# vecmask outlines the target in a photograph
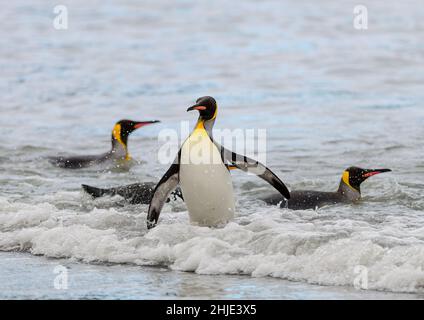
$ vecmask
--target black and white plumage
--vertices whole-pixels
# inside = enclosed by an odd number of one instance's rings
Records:
[[[131,159],[128,150],[128,137],[133,131],[147,125],[160,122],[158,121],[143,121],[121,120],[115,124],[112,132],[112,136],[111,140],[112,146],[111,150],[105,153],[98,155],[68,156],[58,156],[48,157],[49,162],[58,167],[66,169],[79,169],[103,164],[118,165],[123,165]]]
[[[392,171],[389,169],[363,169],[356,167],[350,167],[344,171],[337,191],[333,192],[328,192],[305,190],[297,190],[291,191],[291,197],[289,200],[285,199],[279,194],[274,194],[264,198],[263,201],[270,205],[280,205],[281,208],[287,208],[297,210],[316,209],[328,205],[332,205],[340,203],[353,203],[361,199],[361,194],[360,185],[367,179],[372,176],[382,173]]]
[[[212,226],[227,222],[234,217],[235,205],[232,182],[229,170],[237,168],[257,175],[269,183],[281,193],[283,197],[290,198],[290,194],[286,186],[270,169],[258,162],[230,151],[221,146],[213,140],[212,131],[217,114],[217,105],[214,98],[206,96],[199,98],[194,106],[190,107],[187,111],[198,110],[200,114],[195,129],[182,145],[174,162],[161,179],[155,189],[149,208],[147,219],[147,227],[152,228],[157,224],[161,210],[169,195],[179,184],[188,209],[191,222],[199,225]]]
[[[149,204],[152,198],[156,183],[150,182],[146,182],[142,183],[136,183],[128,185],[116,187],[106,188],[100,188],[87,185],[83,184],[82,187],[85,192],[95,198],[106,196],[114,196],[118,195],[122,197],[129,203],[134,205],[137,204]],[[183,200],[181,190],[177,187],[171,194],[167,201],[181,199]]]

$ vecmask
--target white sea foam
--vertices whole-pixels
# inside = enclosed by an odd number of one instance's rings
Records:
[[[422,88],[424,46],[420,45],[424,21],[420,1],[364,1],[373,13],[372,25],[366,33],[352,29],[352,11],[344,1],[321,0],[319,7],[310,1],[242,1],[237,7],[228,1],[147,1],[139,11],[131,1],[97,1],[73,0],[71,28],[63,33],[48,27],[52,8],[47,1],[15,0],[2,2],[0,61],[2,68],[0,119],[2,134],[0,149],[0,251],[21,250],[35,254],[100,263],[126,263],[142,265],[163,265],[172,269],[207,274],[244,274],[248,277],[276,277],[268,280],[278,286],[283,278],[312,283],[353,286],[356,265],[368,267],[369,287],[382,290],[423,292],[424,262],[424,168],[422,156],[424,148],[424,115]],[[190,120],[195,125],[196,116],[184,112],[200,95],[214,94],[220,107],[215,129],[267,129],[267,164],[291,189],[336,190],[343,168],[353,165],[369,168],[387,167],[394,171],[367,180],[362,186],[363,204],[324,208],[317,211],[292,211],[266,207],[255,199],[271,189],[268,185],[242,172],[232,172],[237,202],[236,220],[221,229],[202,228],[190,225],[183,203],[166,205],[157,228],[147,232],[145,225],[147,206],[117,206],[116,199],[104,198],[95,201],[79,192],[82,183],[100,187],[142,182],[157,182],[167,169],[158,163],[158,134],[165,129],[180,130],[180,120]],[[45,157],[60,154],[100,154],[110,149],[110,135],[113,124],[123,117],[138,120],[160,119],[163,123],[140,129],[129,138],[129,150],[134,160],[143,161],[126,171],[100,172],[95,168],[64,170],[51,166]],[[13,268],[19,264],[14,261],[5,278],[19,279]],[[27,290],[27,283],[20,283],[18,298]],[[169,290],[165,288],[157,293],[163,298]],[[24,263],[24,269],[38,270]],[[179,280],[180,273],[169,272]],[[126,269],[120,265],[110,271]],[[92,21],[100,13],[102,20]],[[140,273],[149,274],[148,267]]]
[[[165,210],[157,227],[148,232],[144,225],[146,216],[142,206],[133,212],[110,208],[79,212],[66,209],[59,209],[48,203],[29,205],[0,198],[1,207],[0,220],[0,250],[6,251],[19,250],[29,251],[33,254],[59,258],[70,258],[86,262],[107,263],[127,263],[141,265],[161,265],[176,270],[207,274],[242,274],[255,277],[267,276],[324,285],[334,285],[353,286],[356,275],[354,268],[359,265],[368,267],[368,288],[398,292],[424,292],[424,244],[421,234],[422,228],[412,229],[391,215],[386,217],[386,223],[376,224],[364,218],[350,219],[339,214],[342,208],[335,209],[329,214],[312,211],[295,211],[265,208],[261,212],[240,217],[222,228],[208,228],[189,225],[186,212],[173,212]]]

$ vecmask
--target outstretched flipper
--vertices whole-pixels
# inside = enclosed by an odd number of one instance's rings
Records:
[[[290,199],[290,193],[288,189],[282,181],[268,168],[264,165],[257,161],[245,156],[236,153],[231,151],[220,145],[214,141],[215,144],[221,152],[224,161],[228,161],[231,165],[227,166],[230,170],[234,166],[241,170],[245,172],[252,173],[256,175],[264,180],[270,184],[283,195],[286,199]]]
[[[178,163],[173,163],[171,166],[159,182],[155,188],[153,197],[150,203],[147,218],[147,228],[149,229],[153,228],[156,224],[158,220],[159,216],[164,205],[167,200],[169,195],[177,186],[179,182],[179,160]]]

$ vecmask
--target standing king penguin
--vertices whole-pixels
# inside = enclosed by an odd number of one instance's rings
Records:
[[[68,169],[79,169],[97,165],[106,163],[117,164],[123,164],[131,159],[128,150],[128,136],[134,131],[144,126],[151,124],[161,122],[156,120],[152,121],[143,121],[143,122],[128,120],[121,120],[115,124],[114,128],[113,128],[111,141],[112,143],[112,147],[110,151],[100,155],[73,156],[69,157],[59,156],[47,158],[52,164],[58,167]]]
[[[390,172],[390,169],[364,169],[356,167],[349,167],[344,171],[337,192],[327,192],[304,190],[298,190],[292,191],[290,200],[286,200],[279,194],[272,195],[263,199],[267,204],[274,205],[280,204],[280,208],[286,208],[296,210],[316,209],[326,205],[331,205],[341,203],[354,203],[361,199],[361,192],[360,185],[367,179],[372,176],[386,172]]]
[[[235,205],[232,181],[229,170],[238,168],[246,172],[254,173],[269,183],[281,193],[286,199],[290,199],[290,193],[282,181],[270,170],[262,164],[247,157],[239,155],[226,149],[213,140],[212,131],[217,115],[217,105],[214,98],[206,96],[197,99],[196,104],[186,110],[189,111],[197,110],[200,114],[194,130],[182,145],[174,162],[156,186],[149,208],[147,218],[147,225],[149,229],[156,225],[161,211],[170,193],[180,184],[184,200],[187,206],[191,222],[203,226],[215,226],[229,221],[234,217]]]

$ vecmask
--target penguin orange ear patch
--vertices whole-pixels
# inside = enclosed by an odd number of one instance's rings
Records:
[[[350,176],[348,171],[344,171],[342,177],[343,182],[348,186],[353,189],[355,190],[351,185],[349,179],[350,181]]]
[[[122,140],[121,135],[121,126],[120,124],[116,124],[114,127],[113,131],[112,133],[114,137],[120,144],[126,148],[126,146]]]
[[[115,139],[119,141],[121,138],[121,126],[120,124],[116,124],[113,129],[113,135]]]

